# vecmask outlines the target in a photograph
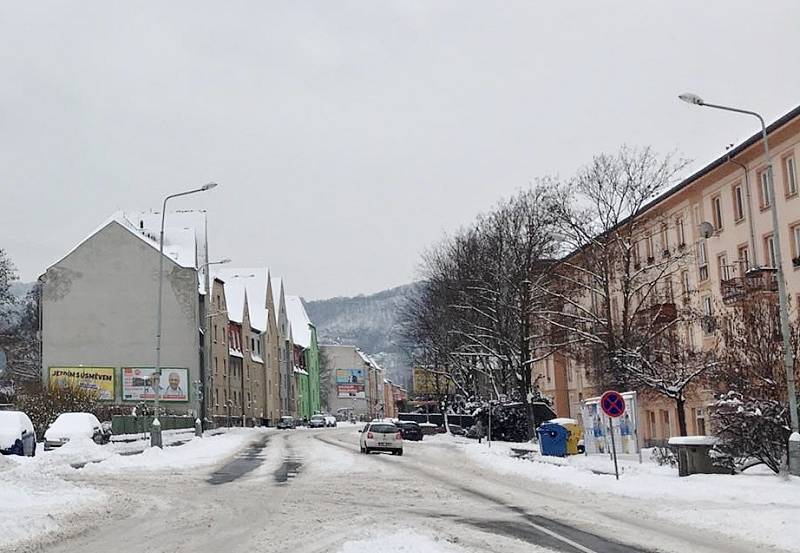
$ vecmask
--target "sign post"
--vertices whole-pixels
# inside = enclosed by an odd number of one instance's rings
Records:
[[[623,415],[625,411],[625,403],[624,399],[620,393],[616,391],[607,391],[601,396],[600,403],[601,408],[606,415],[610,417],[609,427],[615,471],[615,476],[618,481],[619,475],[616,450],[614,435],[613,420]]]

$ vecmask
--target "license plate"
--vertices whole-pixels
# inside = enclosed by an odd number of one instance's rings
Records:
[[[389,442],[378,442],[378,446],[383,447],[387,447],[391,445]]]

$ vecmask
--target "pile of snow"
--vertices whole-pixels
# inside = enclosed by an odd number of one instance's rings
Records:
[[[58,516],[76,511],[103,500],[104,494],[89,487],[76,485],[63,479],[64,472],[74,470],[69,468],[68,458],[84,455],[83,445],[78,440],[64,446],[65,450],[43,453],[40,444],[36,457],[0,456],[0,533],[0,549],[16,544],[24,540],[58,528]],[[98,447],[89,440],[91,446]]]
[[[800,525],[796,524],[794,513],[800,511],[800,477],[780,478],[764,467],[755,467],[740,475],[700,474],[679,478],[677,468],[656,465],[646,457],[641,465],[636,455],[621,455],[619,459],[620,480],[615,479],[613,462],[608,455],[573,456],[564,458],[535,455],[529,459],[512,458],[511,448],[519,448],[520,444],[492,441],[492,448],[473,442],[450,440],[452,445],[463,447],[467,456],[476,462],[501,473],[583,489],[593,493],[628,497],[653,506],[647,512],[655,517],[668,519],[701,529],[710,530],[800,552]]]
[[[101,462],[88,465],[82,470],[90,474],[102,474],[134,470],[160,470],[181,471],[217,463],[232,455],[260,435],[264,433],[266,429],[248,428],[246,429],[233,429],[224,433],[213,435],[206,434],[203,438],[196,437],[187,443],[179,446],[161,448],[147,448],[141,454],[124,456],[111,453]]]

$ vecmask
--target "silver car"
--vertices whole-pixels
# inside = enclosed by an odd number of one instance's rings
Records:
[[[392,455],[403,455],[403,440],[402,435],[398,427],[391,423],[378,421],[368,423],[361,432],[360,443],[360,447],[361,453],[369,454],[374,451],[387,451],[392,453]]]

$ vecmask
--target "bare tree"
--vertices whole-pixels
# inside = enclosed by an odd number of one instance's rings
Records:
[[[546,278],[549,260],[556,251],[553,196],[547,185],[538,185],[499,204],[495,210],[478,218],[474,225],[443,242],[423,259],[423,275],[425,279],[420,297],[408,304],[403,318],[405,339],[416,346],[431,370],[447,375],[460,393],[494,397],[507,396],[523,403],[532,420],[531,400],[539,395],[531,378],[531,315],[543,297],[534,293],[533,282]]]
[[[537,335],[541,357],[556,351],[566,351],[593,368],[593,379],[598,385],[624,388],[635,385],[653,386],[664,393],[673,388],[653,376],[666,370],[664,365],[654,366],[649,351],[661,336],[677,328],[691,316],[688,302],[681,304],[675,294],[680,273],[692,259],[694,249],[682,239],[683,232],[674,221],[648,211],[648,204],[674,181],[686,164],[670,155],[659,157],[650,148],[634,149],[624,147],[617,153],[599,155],[562,188],[562,201],[555,203],[558,224],[563,240],[563,258],[550,268],[547,279],[538,284],[537,293],[552,299],[535,312]],[[689,359],[679,360],[665,356],[684,368],[673,372],[672,387],[684,380],[677,375],[694,373],[686,365]]]

